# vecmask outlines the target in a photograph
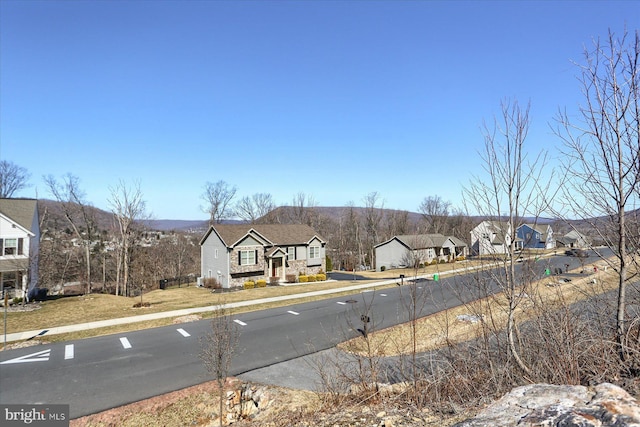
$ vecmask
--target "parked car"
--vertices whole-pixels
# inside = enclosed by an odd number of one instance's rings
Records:
[[[581,258],[586,258],[589,256],[587,251],[582,249],[574,248],[569,250],[565,251],[565,255],[570,256],[575,256]]]

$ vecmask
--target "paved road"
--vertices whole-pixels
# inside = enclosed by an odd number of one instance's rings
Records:
[[[81,340],[0,352],[0,403],[67,403],[71,405],[71,418],[75,418],[200,383],[211,379],[198,356],[200,351],[199,339],[209,331],[209,320]],[[337,343],[360,333],[362,314],[370,317],[368,328],[382,328],[407,321],[411,287],[406,284],[394,288],[365,291],[355,295],[305,303],[295,303],[286,307],[243,313],[232,318],[240,330],[239,352],[234,359],[231,371],[233,375],[249,373],[312,353],[333,347]],[[474,298],[471,285],[481,274],[474,273],[452,277],[445,277],[438,281],[419,281],[414,289],[425,301],[420,315],[426,315]],[[535,263],[532,274],[541,275],[546,267],[560,267],[567,263],[574,269],[581,265],[576,258],[555,256]]]

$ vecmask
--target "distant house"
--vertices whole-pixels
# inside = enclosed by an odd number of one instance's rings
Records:
[[[501,221],[494,221],[484,220],[471,231],[471,253],[479,256],[501,254],[507,254],[511,243],[512,235],[512,231],[509,223]],[[516,248],[522,245],[516,237]]]
[[[516,233],[518,240],[522,244],[519,244],[519,248],[532,249],[552,249],[556,247],[553,231],[551,226],[547,224],[523,224],[517,228],[517,233]]]
[[[592,245],[591,239],[587,236],[575,230],[573,230],[561,237],[558,237],[557,240],[558,246],[568,247],[573,248],[586,248]]]
[[[245,281],[270,280],[284,281],[287,275],[312,274],[326,271],[325,250],[326,241],[309,226],[293,224],[218,224],[209,228],[201,240],[201,278],[214,278],[225,288],[242,286]]]
[[[31,289],[36,287],[38,280],[38,258],[40,236],[37,201],[33,199],[10,199],[2,198],[0,202],[0,289],[9,289],[12,294],[18,297],[26,297]]]
[[[452,236],[445,236],[441,234],[422,234],[420,235],[401,235],[395,236],[388,240],[374,246],[376,263],[376,270],[380,272],[384,266],[385,269],[401,267],[412,267],[422,263],[423,264],[437,260],[451,261],[463,256],[467,256],[467,244],[459,239]]]

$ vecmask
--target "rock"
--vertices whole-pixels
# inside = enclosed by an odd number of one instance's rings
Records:
[[[458,423],[454,427],[516,426],[520,427],[549,426],[578,426],[585,427],[618,426],[640,427],[640,407],[635,399],[620,387],[608,383],[604,383],[594,387],[536,384],[518,387],[484,409],[474,418]]]

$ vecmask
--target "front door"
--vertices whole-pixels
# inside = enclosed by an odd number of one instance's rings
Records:
[[[282,259],[281,257],[279,258],[273,258],[272,261],[272,266],[271,277],[276,277],[280,278],[282,277],[281,272],[282,274]]]

